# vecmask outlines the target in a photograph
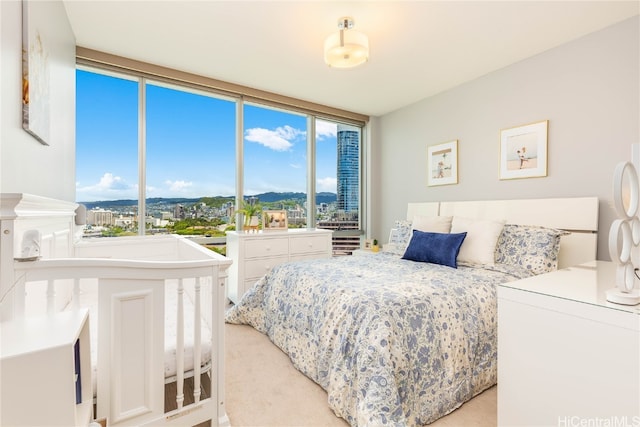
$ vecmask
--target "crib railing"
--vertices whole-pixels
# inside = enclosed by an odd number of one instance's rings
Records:
[[[173,261],[132,260],[109,258],[62,258],[16,263],[17,291],[23,294],[26,284],[46,286],[46,312],[50,314],[59,309],[56,297],[56,288],[68,289],[72,282],[72,309],[80,309],[81,280],[91,279],[98,281],[98,337],[96,419],[106,418],[109,425],[192,425],[211,420],[212,425],[229,425],[224,405],[224,315],[226,278],[230,260],[212,253],[212,257],[202,259]],[[176,354],[176,410],[164,413],[165,389],[164,361],[165,291],[168,281],[177,281]],[[185,298],[191,298],[194,306],[193,371],[194,390],[192,403],[186,405],[183,385],[185,377],[185,331]],[[203,399],[200,392],[202,338],[200,330],[203,320],[209,323],[211,334],[211,367],[209,374],[211,395]],[[24,303],[18,303],[16,313],[17,317],[24,316]],[[203,293],[211,298],[203,299]]]

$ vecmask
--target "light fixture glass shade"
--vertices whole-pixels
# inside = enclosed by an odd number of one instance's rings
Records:
[[[327,37],[324,44],[324,60],[328,66],[338,68],[347,68],[354,67],[363,63],[369,59],[369,45],[367,36],[359,32],[352,30],[342,30]],[[341,41],[341,34],[343,40]]]

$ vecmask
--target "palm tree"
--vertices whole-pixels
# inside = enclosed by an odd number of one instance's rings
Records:
[[[242,208],[238,211],[244,214],[244,225],[247,227],[251,225],[252,217],[256,216],[262,211],[262,207],[258,204],[250,204],[243,201]]]

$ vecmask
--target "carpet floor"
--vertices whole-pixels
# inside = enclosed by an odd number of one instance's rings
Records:
[[[295,369],[287,356],[264,335],[249,326],[225,324],[226,348],[225,377],[226,410],[233,427],[335,426],[348,427],[347,422],[336,416],[328,406],[326,392],[318,385]],[[461,408],[431,424],[432,427],[493,427],[497,425],[497,387],[493,387],[464,404]]]

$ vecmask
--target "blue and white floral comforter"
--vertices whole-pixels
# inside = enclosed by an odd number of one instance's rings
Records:
[[[489,269],[462,267],[457,269],[436,265],[403,260],[397,255],[380,253],[369,255],[294,262],[278,266],[253,286],[237,305],[229,309],[226,315],[226,322],[248,324],[267,334],[274,343],[289,355],[295,367],[328,391],[329,407],[353,426],[389,425],[408,426],[428,424],[445,415],[497,382],[497,284],[531,275],[525,271],[498,265]]]

